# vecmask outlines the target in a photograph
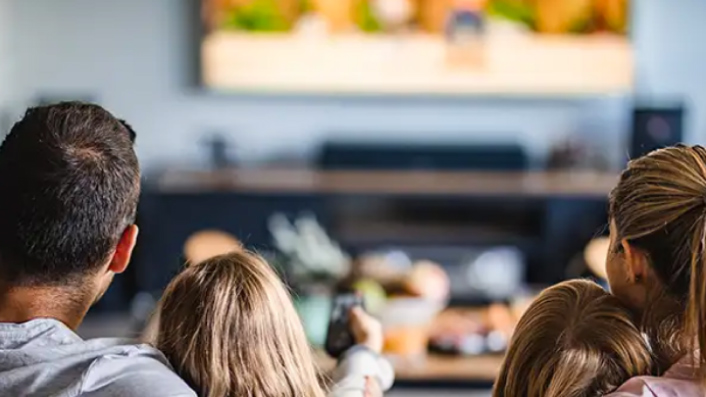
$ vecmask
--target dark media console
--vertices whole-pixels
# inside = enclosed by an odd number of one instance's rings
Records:
[[[140,290],[159,292],[181,266],[184,241],[193,233],[207,229],[218,229],[231,233],[250,246],[262,249],[270,248],[271,240],[266,221],[275,211],[293,216],[306,212],[313,213],[334,238],[353,253],[386,246],[478,247],[500,245],[518,246],[527,256],[529,282],[550,283],[565,279],[565,267],[571,257],[587,243],[606,222],[606,197],[618,177],[612,174],[572,174],[533,172],[399,172],[284,170],[242,170],[232,171],[166,173],[154,184],[145,186],[140,212],[141,236],[136,278]]]

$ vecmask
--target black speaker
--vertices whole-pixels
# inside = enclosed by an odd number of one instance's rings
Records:
[[[361,143],[333,142],[326,142],[322,148],[317,161],[319,168],[329,170],[428,170],[451,171],[485,170],[500,171],[517,171],[527,169],[529,165],[529,158],[521,146],[513,144],[481,145],[445,144]]]
[[[657,149],[674,145],[683,141],[683,122],[685,110],[682,106],[674,106],[672,107],[635,107],[633,114],[633,119],[632,138],[630,146],[630,159],[637,158]]]

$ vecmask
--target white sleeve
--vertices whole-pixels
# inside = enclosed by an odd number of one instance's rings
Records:
[[[390,390],[394,382],[394,371],[390,363],[385,358],[374,352],[362,346],[355,346],[344,353],[332,375],[333,380],[335,384],[329,393],[329,397],[361,397],[365,395],[367,377],[376,380],[382,391]]]

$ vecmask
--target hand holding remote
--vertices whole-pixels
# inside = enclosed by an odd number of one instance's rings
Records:
[[[364,346],[377,353],[381,353],[383,346],[383,332],[381,323],[378,320],[366,313],[362,307],[358,306],[352,308],[349,315],[351,331],[355,340],[356,344]]]

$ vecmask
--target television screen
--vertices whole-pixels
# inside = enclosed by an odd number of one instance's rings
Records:
[[[203,29],[201,44],[201,80],[208,89],[224,92],[429,95],[587,95],[630,92],[633,81],[632,51],[628,33],[630,0],[201,0]]]

